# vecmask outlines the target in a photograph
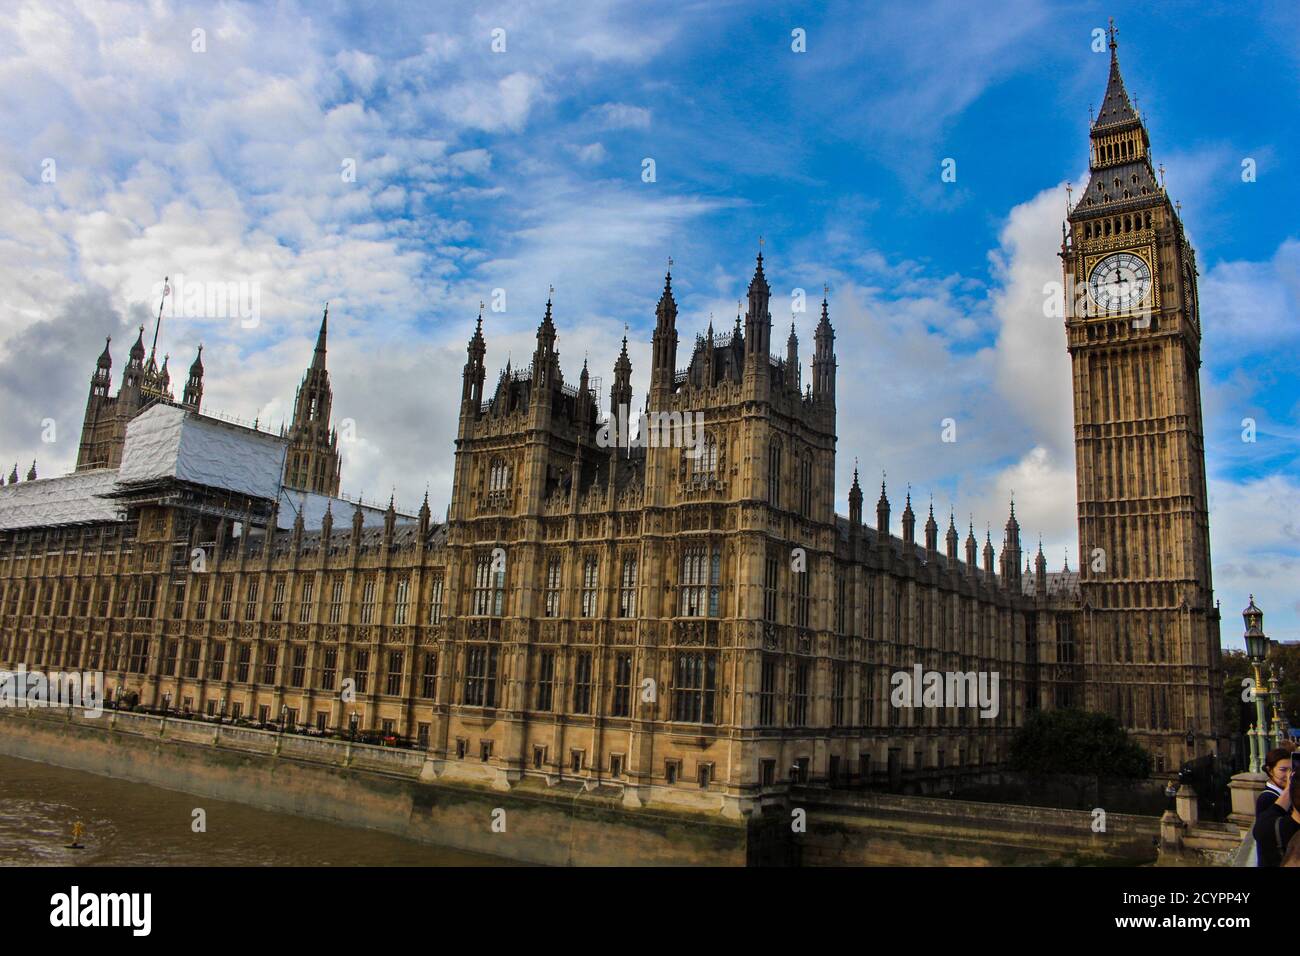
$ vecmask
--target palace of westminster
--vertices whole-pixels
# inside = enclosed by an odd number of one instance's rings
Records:
[[[1212,594],[1199,379],[1200,337],[1195,258],[1177,211],[1153,173],[1147,131],[1123,87],[1112,34],[1109,84],[1091,133],[1090,183],[1069,213],[1060,251],[1068,291],[1082,280],[1089,291],[1064,322],[1072,372],[1081,568],[1049,573],[1043,554],[1023,551],[1013,503],[997,558],[992,541],[915,513],[909,496],[896,519],[883,483],[871,526],[855,471],[847,517],[835,514],[836,356],[828,301],[822,301],[806,388],[793,328],[783,358],[771,355],[770,291],[760,253],[743,317],[730,334],[696,336],[685,368],[678,368],[677,310],[669,274],[656,309],[647,410],[704,414],[701,447],[602,447],[602,398],[584,366],[576,386],[563,379],[549,300],[530,365],[488,380],[481,315],[464,365],[452,495],[444,524],[433,521],[427,497],[417,516],[362,506],[338,497],[341,461],[326,363],[327,312],[288,427],[275,434],[202,415],[203,363],[196,357],[178,403],[141,330],[114,396],[107,345],[93,373],[75,472],[62,478],[10,480],[0,488],[0,668],[102,670],[116,698],[151,707],[347,733],[358,728],[411,738],[445,777],[509,786],[527,775],[621,788],[625,804],[672,803],[747,813],[790,780],[839,786],[917,784],[1004,767],[1013,733],[1034,711],[1073,706],[1113,714],[1164,770],[1223,749],[1218,613]],[[893,706],[890,677],[920,665],[925,671],[998,674],[999,706],[992,717],[971,706]],[[607,398],[611,417],[633,402],[626,337]]]

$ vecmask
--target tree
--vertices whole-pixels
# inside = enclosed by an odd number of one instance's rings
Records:
[[[1110,715],[1076,710],[1057,710],[1034,713],[1012,740],[1009,763],[1013,770],[1035,773],[1083,774],[1127,778],[1144,778],[1150,774],[1151,758],[1146,751],[1131,740],[1116,719]]]

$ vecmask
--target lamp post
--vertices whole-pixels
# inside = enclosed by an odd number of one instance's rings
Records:
[[[218,726],[222,725],[226,708],[226,700],[224,696],[219,697],[218,722]]]
[[[351,741],[355,741],[356,737],[358,722],[358,715],[356,711],[351,711],[349,719]]]
[[[1269,691],[1271,713],[1272,747],[1281,747],[1283,742],[1283,736],[1281,710],[1281,700],[1278,675],[1275,667],[1270,666]]]
[[[1264,705],[1264,697],[1267,693],[1261,680],[1261,668],[1267,654],[1268,640],[1262,629],[1263,612],[1255,605],[1252,593],[1248,607],[1242,613],[1246,624],[1245,639],[1247,654],[1253,668],[1256,715],[1256,724],[1248,733],[1250,748],[1250,772],[1261,773],[1266,749],[1266,728]]]
[[[287,705],[282,705],[280,717],[281,727],[281,732],[282,734],[286,732],[288,710]]]

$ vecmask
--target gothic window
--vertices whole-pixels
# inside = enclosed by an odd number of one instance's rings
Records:
[[[790,690],[787,701],[787,725],[792,726],[805,726],[808,720],[810,663],[805,659],[798,659],[789,674],[790,682]]]
[[[490,464],[489,473],[488,490],[490,498],[503,497],[510,487],[511,483],[511,470],[509,465],[503,458],[494,458]]]
[[[584,558],[581,598],[581,616],[590,618],[595,616],[597,608],[598,566],[597,557],[589,555]]]
[[[578,714],[591,714],[592,692],[593,687],[592,674],[592,653],[588,651],[578,652],[575,663],[575,669],[573,699],[573,713]]]
[[[252,620],[256,617],[259,587],[259,579],[255,577],[249,580],[246,595],[245,620]]]
[[[270,620],[274,622],[278,622],[283,620],[284,612],[285,592],[286,584],[284,577],[280,576],[275,579],[273,587],[273,595]]]
[[[692,476],[693,480],[702,482],[716,480],[718,469],[718,444],[716,436],[711,433],[706,433],[700,445],[695,450],[687,450],[686,454],[692,459]]]
[[[637,558],[633,555],[628,555],[623,558],[620,582],[619,603],[619,618],[631,618],[636,616],[637,576]]]
[[[299,623],[310,623],[312,619],[314,584],[314,580],[309,577],[303,581],[299,618]]]
[[[538,669],[536,703],[536,709],[540,711],[550,711],[553,707],[553,698],[555,674],[555,652],[551,650],[543,650],[540,655],[538,663]]]
[[[429,624],[434,625],[441,623],[443,607],[443,593],[444,587],[442,573],[436,573],[433,578],[430,601],[430,607]]]
[[[476,558],[472,613],[481,616],[501,616],[504,604],[504,584],[505,580],[504,559],[495,569],[493,555],[483,554]]]
[[[153,617],[155,584],[154,579],[145,576],[140,582],[136,606],[136,616],[140,618],[149,618]]]
[[[342,576],[335,576],[332,582],[331,597],[331,602],[329,610],[329,623],[336,624],[340,622],[342,605],[344,594],[344,582]]]
[[[295,688],[302,688],[305,684],[305,680],[307,649],[305,646],[297,645],[293,646],[290,677],[290,685]]]
[[[764,654],[761,663],[761,679],[759,697],[759,713],[758,720],[759,726],[766,727],[775,726],[775,717],[776,691],[778,675],[779,661],[775,655]]]
[[[720,580],[720,551],[715,547],[711,551],[703,546],[687,549],[683,556],[679,615],[684,617],[717,616],[719,612]]]
[[[632,682],[632,654],[619,652],[615,655],[613,684],[614,688],[612,712],[612,716],[619,717],[630,717]]]
[[[335,683],[337,663],[337,649],[326,649],[324,655],[321,678],[321,689],[326,690],[333,690]]]
[[[846,571],[837,581],[837,633],[844,634],[848,632],[848,592]]]
[[[375,582],[373,578],[368,578],[363,582],[359,624],[372,624],[375,602]]]
[[[239,644],[236,669],[236,681],[242,683],[247,683],[249,680],[251,661],[251,645],[247,644]],[[197,661],[197,655],[195,655],[195,664]]]
[[[766,556],[765,565],[764,590],[764,620],[775,623],[777,619],[777,598],[779,575],[780,557],[774,553],[770,553]]]
[[[370,652],[366,650],[356,650],[354,654],[354,666],[353,670],[354,688],[357,693],[366,693],[368,689],[368,683],[370,660]]]
[[[388,666],[386,684],[386,693],[390,696],[401,696],[401,682],[404,659],[402,651],[391,651],[388,657]]]
[[[841,661],[836,661],[833,665],[832,675],[833,691],[833,722],[835,726],[842,726],[845,721],[847,678],[847,665]]]
[[[272,684],[276,683],[276,672],[278,661],[278,646],[272,645],[265,648],[264,653],[262,680],[261,682],[265,684]],[[365,690],[359,686],[358,690]]]
[[[801,513],[806,517],[811,518],[813,506],[812,462],[810,456],[805,456],[800,462],[800,479]]]
[[[550,558],[547,564],[544,594],[544,613],[547,618],[559,616],[561,591],[561,558],[557,555]]]
[[[224,670],[226,650],[226,645],[223,643],[219,643],[212,647],[212,658],[209,664],[209,679],[219,681],[224,678]]]
[[[432,700],[436,698],[437,652],[425,652],[424,657],[421,684],[421,698]]]
[[[810,596],[810,582],[811,572],[806,570],[794,574],[795,582],[795,593],[793,597],[793,623],[798,627],[809,627],[811,601]]]
[[[403,578],[397,580],[395,585],[393,625],[404,625],[408,623],[409,603],[409,579]]]
[[[469,706],[491,707],[495,706],[495,693],[497,677],[498,647],[479,645],[470,648],[467,655],[467,664],[464,688],[464,703]]]
[[[705,652],[679,652],[675,660],[673,690],[673,720],[680,722],[713,724],[714,720],[714,703],[716,679],[716,654]]]
[[[774,439],[769,448],[768,464],[769,504],[776,509],[781,506],[781,449],[780,442]]]

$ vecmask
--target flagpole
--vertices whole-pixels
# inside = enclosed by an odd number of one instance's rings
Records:
[[[154,364],[156,352],[156,348],[161,320],[165,299],[170,292],[169,285],[169,277],[165,277],[163,290],[160,302],[150,354],[150,362]]]

